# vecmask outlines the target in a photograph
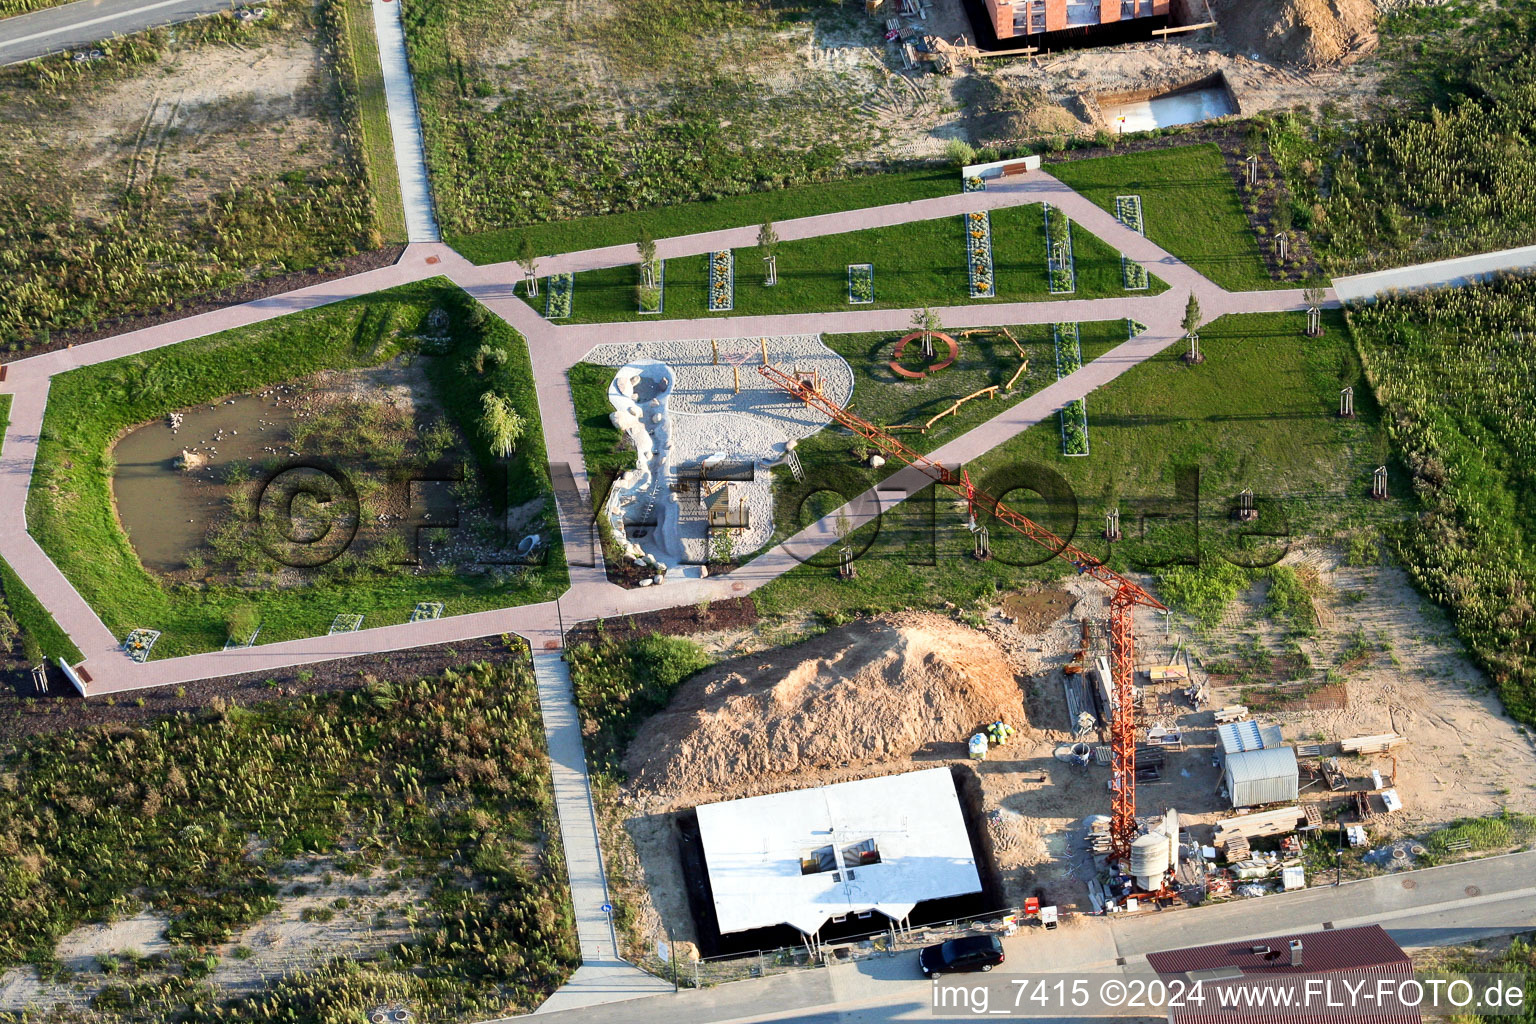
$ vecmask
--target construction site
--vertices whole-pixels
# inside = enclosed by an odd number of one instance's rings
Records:
[[[922,939],[958,919],[990,916],[1001,927],[1080,914],[1128,914],[1249,898],[1431,863],[1423,836],[1459,817],[1536,808],[1536,797],[1516,776],[1534,750],[1530,737],[1507,717],[1444,623],[1429,622],[1397,569],[1348,566],[1329,545],[1293,549],[1286,562],[1306,577],[1319,630],[1308,643],[1311,659],[1344,666],[1328,686],[1287,690],[1231,668],[1229,640],[1265,644],[1262,581],[1242,593],[1218,630],[1196,630],[1165,610],[1149,577],[1119,574],[848,410],[813,381],[764,360],[751,374],[949,489],[983,559],[989,530],[1019,533],[1061,559],[1064,579],[1004,596],[979,624],[936,613],[897,613],[852,622],[791,646],[762,648],[752,627],[700,638],[723,661],[688,680],[663,711],[645,722],[626,751],[621,817],[645,886],[638,928],[709,960],[779,949],[811,964],[840,949]],[[889,778],[890,794],[857,799],[848,787]],[[785,824],[744,840],[741,822],[773,822]],[[916,781],[944,767],[943,785]],[[741,892],[743,872],[764,876]],[[971,864],[958,875],[931,865]]]

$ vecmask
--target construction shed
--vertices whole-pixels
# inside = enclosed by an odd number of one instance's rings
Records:
[[[1259,725],[1256,721],[1248,720],[1239,722],[1231,722],[1218,725],[1218,745],[1223,759],[1234,754],[1282,747],[1283,743],[1280,725]]]
[[[1270,748],[1232,753],[1225,757],[1222,778],[1224,786],[1234,808],[1297,801],[1299,791],[1299,770],[1294,748],[1280,746]]]

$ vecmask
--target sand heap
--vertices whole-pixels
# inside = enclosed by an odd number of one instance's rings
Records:
[[[1377,10],[1371,0],[1213,0],[1212,8],[1221,31],[1228,41],[1244,54],[1256,54],[1273,60],[1310,67],[1316,67],[1357,58],[1374,50],[1377,44],[1376,20]]]
[[[729,661],[692,679],[676,695],[667,709],[647,722],[629,747],[625,765],[637,787],[659,792],[723,792],[760,776],[903,758],[925,748],[964,757],[964,741],[982,725],[1001,718],[1025,733],[1026,721],[1020,683],[998,646],[986,635],[939,615],[910,613],[847,625],[798,646]]]

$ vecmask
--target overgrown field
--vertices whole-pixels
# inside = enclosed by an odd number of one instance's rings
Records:
[[[527,347],[520,335],[454,289],[438,281],[409,286],[54,377],[28,508],[28,528],[116,635],[141,626],[165,631],[153,654],[167,656],[217,648],[236,632],[230,623],[243,608],[255,605],[263,642],[324,634],[338,612],[364,614],[368,626],[406,621],[417,601],[444,601],[447,615],[550,599],[566,582]],[[383,547],[362,555],[351,550],[316,568],[282,568],[258,541],[261,523],[254,517],[245,524],[251,561],[237,584],[169,583],[143,569],[113,510],[110,445],[122,430],[187,406],[320,371],[376,365],[394,359],[425,359],[441,405],[476,455],[467,477],[495,510],[543,497],[541,533],[555,543],[544,565],[422,569],[392,563]],[[496,394],[520,414],[527,427],[509,459],[496,454],[483,417],[485,394]],[[442,355],[416,355],[433,308],[449,313]]]
[[[76,62],[61,56],[0,70],[0,345],[13,350],[47,339],[50,332],[162,307],[177,307],[202,294],[276,273],[315,267],[381,244],[355,129],[355,95],[332,74],[339,0],[272,6],[266,19],[240,24],[229,13],[109,42],[101,60]]]
[[[166,718],[144,727],[118,726],[32,737],[6,756],[0,798],[0,967],[29,961],[67,982],[54,958],[55,941],[83,923],[130,916],[145,906],[169,918],[170,953],[113,961],[111,977],[78,979],[105,985],[93,1007],[117,1020],[278,1023],[359,1020],[374,1006],[403,1001],[423,1020],[481,1019],[531,1011],[579,963],[535,689],[523,660],[501,667],[474,664],[434,679],[377,680],[354,692],[241,706],[215,705],[207,715]],[[320,958],[312,968],[270,979],[251,993],[226,992],[211,978],[222,956],[241,955],[241,933],[299,894],[291,878],[318,861],[335,875],[419,889],[424,895],[406,908],[410,938],[374,955]]]
[[[1326,267],[1336,273],[1348,273],[1527,244],[1536,241],[1536,156],[1530,144],[1530,126],[1536,119],[1536,55],[1529,43],[1536,34],[1536,1],[1522,0],[1493,4],[1457,0],[1442,5],[1406,7],[1387,17],[1383,27],[1383,52],[1404,68],[1390,89],[1401,104],[1377,119],[1352,123],[1324,113],[1314,120],[1294,114],[1276,118],[1264,131],[1264,139],[1284,169],[1295,225],[1309,232]]]
[[[1260,257],[1258,245],[1220,151],[1214,144],[1209,143],[1049,164],[1046,171],[1114,214],[1116,195],[1141,195],[1145,236],[1226,289],[1247,290],[1277,287]]]
[[[1536,415],[1536,363],[1531,354],[1536,335],[1536,276],[1510,277],[1489,284],[1388,298],[1349,314],[1371,379],[1386,409],[1391,434],[1410,472],[1423,509],[1400,535],[1400,555],[1426,594],[1451,609],[1462,637],[1498,685],[1510,715],[1528,723],[1536,719],[1536,662],[1530,646],[1536,623],[1536,545],[1532,545],[1529,497],[1536,484]]]
[[[858,167],[906,155],[937,156],[943,144],[928,130],[959,118],[945,82],[934,77],[906,82],[866,53],[885,53],[882,25],[858,9],[821,0],[721,4],[713,0],[638,0],[608,7],[552,0],[511,10],[490,0],[425,0],[404,10],[435,193],[445,236],[456,243],[466,235],[524,224],[655,208],[838,178]]]
[[[872,263],[874,279],[873,302],[860,303],[860,308],[939,306],[1045,299],[1049,294],[1046,267],[1047,249],[1040,206],[1030,205],[996,210],[991,215],[995,282],[993,298],[970,299],[963,217],[955,217],[907,223],[780,243],[776,247],[778,284],[766,287],[762,254],[754,247],[735,251],[734,307],[729,313],[709,313],[709,255],[666,260],[662,318],[671,319],[825,311],[850,308],[848,265]],[[570,322],[635,320],[654,314],[640,314],[636,288],[641,281],[637,263],[575,274]],[[1125,295],[1119,253],[1076,225],[1072,230],[1078,286],[1071,298],[1094,298]],[[543,293],[527,301],[543,313]],[[1154,278],[1148,295],[1167,288]]]
[[[1223,317],[1200,330],[1206,362],[1192,368],[1181,361],[1176,346],[1086,397],[1090,457],[1064,458],[1060,424],[1054,414],[966,466],[978,486],[1117,567],[1151,569],[1183,561],[1264,560],[1283,549],[1286,532],[1298,536],[1392,514],[1393,507],[1366,498],[1372,468],[1388,458],[1378,416],[1340,315],[1325,314],[1326,336],[1306,340],[1301,314],[1260,314]],[[963,502],[931,487],[852,535],[858,578],[838,582],[826,552],[754,595],[765,615],[815,607],[835,615],[951,601],[966,607],[1030,578],[1057,578],[1070,568],[985,515],[996,558],[974,562]],[[1239,526],[1229,517],[1238,493],[1252,488],[1262,515],[1257,525]],[[1083,326],[1083,359],[1092,362],[1117,342]],[[1118,506],[1125,540],[1112,548],[1102,540],[1103,515]],[[1356,386],[1356,420],[1336,417],[1339,388]],[[839,500],[829,489],[820,505],[809,503],[800,525]],[[850,498],[862,479],[841,468]],[[820,479],[835,490],[834,473],[823,469]]]

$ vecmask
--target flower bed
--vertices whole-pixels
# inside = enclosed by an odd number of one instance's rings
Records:
[[[121,648],[133,660],[140,663],[147,662],[151,651],[155,643],[161,635],[160,631],[146,628],[136,628],[129,633],[122,643]]]
[[[709,280],[708,311],[713,312],[724,312],[734,310],[734,257],[733,250],[723,250],[709,254]]]
[[[985,181],[982,177],[973,175],[973,176],[963,178],[963,193],[970,193],[986,191],[986,185]]]
[[[1063,450],[1064,456],[1085,456],[1089,454],[1085,399],[1075,399],[1062,408],[1060,415]],[[1053,334],[1056,356],[1058,379],[1066,377],[1080,369],[1082,364],[1079,332],[1077,323],[1058,323],[1053,326]]]
[[[995,280],[993,272],[992,240],[989,214],[984,211],[967,213],[963,218],[966,234],[970,291],[970,298],[988,298],[995,296]]]
[[[1144,266],[1138,262],[1130,259],[1121,254],[1123,285],[1126,290],[1146,290],[1149,286],[1149,276]]]
[[[550,276],[547,280],[545,317],[550,320],[563,318],[571,316],[574,279],[573,273],[568,272]]]
[[[1049,280],[1049,290],[1051,294],[1067,294],[1075,292],[1075,263],[1072,247],[1070,219],[1063,213],[1056,211],[1048,203],[1043,205],[1047,251],[1047,265]],[[1063,243],[1063,253],[1059,265],[1054,256],[1057,243]]]
[[[648,288],[642,281],[637,287],[637,312],[644,315],[660,314],[664,307],[665,260],[657,260],[654,265],[653,276],[656,283]]]
[[[868,304],[874,302],[874,281],[872,264],[848,264],[848,294],[850,304]]]
[[[1123,225],[1140,234],[1144,234],[1141,199],[1140,195],[1118,195],[1115,200],[1115,216]]]
[[[1128,340],[1148,330],[1145,324],[1133,319],[1127,318],[1126,322],[1128,333]]]

